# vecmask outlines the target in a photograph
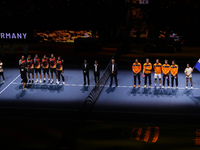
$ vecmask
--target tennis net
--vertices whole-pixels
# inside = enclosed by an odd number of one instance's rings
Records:
[[[90,93],[85,100],[82,106],[79,111],[80,115],[80,119],[83,120],[85,120],[86,117],[90,111],[93,107],[98,98],[106,83],[109,78],[110,73],[109,68],[109,67],[111,63],[112,58],[113,59],[115,55],[113,55],[107,66],[98,82],[94,87]]]

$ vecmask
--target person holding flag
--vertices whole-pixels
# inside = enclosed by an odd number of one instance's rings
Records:
[[[189,65],[188,63],[187,66],[187,67],[184,72],[186,75],[186,89],[188,89],[188,79],[190,79],[191,85],[191,89],[193,89],[192,75],[193,70]]]
[[[169,83],[169,79],[170,65],[169,66],[168,61],[166,58],[165,62],[166,63],[162,65],[163,79],[163,87],[162,88],[166,87],[165,86],[165,78],[167,80],[168,90],[170,88]]]
[[[159,63],[159,59],[156,59],[156,63],[153,65],[154,71],[155,87],[156,89],[157,80],[157,76],[159,79],[160,89],[161,87],[161,77],[162,65],[163,64]]]
[[[173,89],[174,81],[175,79],[176,83],[176,87],[178,90],[178,68],[179,68],[177,64],[175,64],[175,60],[172,61],[171,70],[170,69],[171,73],[171,89]]]
[[[132,67],[134,78],[134,89],[136,86],[136,78],[138,78],[138,87],[140,88],[141,81],[140,80],[141,64],[138,62],[138,59],[135,59],[135,63],[133,63]]]
[[[151,88],[151,76],[152,64],[150,63],[148,58],[147,57],[146,62],[143,66],[143,75],[145,75],[145,83],[144,88],[146,88],[147,82],[147,76],[149,79],[149,88]]]

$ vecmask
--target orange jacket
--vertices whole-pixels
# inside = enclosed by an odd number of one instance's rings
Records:
[[[170,70],[170,65],[168,64],[163,64],[162,69],[163,74],[169,74]]]
[[[155,74],[161,74],[162,68],[162,64],[160,63],[157,64],[156,62],[153,66]]]
[[[152,64],[150,63],[147,64],[146,62],[143,66],[143,73],[148,74],[150,74],[152,69]]]
[[[139,63],[135,64],[137,63],[133,63],[132,68],[133,72],[135,73],[139,73],[141,70],[141,64]]]
[[[176,65],[171,65],[171,74],[174,75],[178,74],[178,65],[174,64]]]

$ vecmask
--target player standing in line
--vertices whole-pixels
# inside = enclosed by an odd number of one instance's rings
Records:
[[[162,88],[166,87],[165,86],[165,78],[167,81],[168,88],[170,88],[169,83],[169,79],[170,65],[168,64],[168,60],[165,60],[165,65],[164,63],[162,67],[163,77],[163,87]]]
[[[144,88],[146,88],[147,82],[147,76],[149,79],[149,88],[151,88],[151,76],[152,64],[150,63],[148,58],[147,57],[146,62],[143,66],[143,75],[145,75],[145,83]]]
[[[31,55],[28,55],[27,61],[28,73],[29,82],[27,83],[31,83],[30,73],[31,75],[32,73],[32,83],[34,83],[34,62],[32,58],[31,60]]]
[[[52,84],[54,82],[53,77],[53,71],[55,74],[57,82],[56,80],[57,84],[58,82],[58,78],[56,70],[56,61],[57,63],[55,56],[54,58],[54,54],[51,54],[50,62],[50,66],[51,78],[52,79],[50,83]]]
[[[27,73],[28,67],[27,69],[26,64],[22,64],[20,67],[19,71],[21,75],[23,86],[23,90],[24,90],[28,89],[26,88],[27,80]]]
[[[45,56],[47,55],[44,55],[42,61],[42,65],[44,77],[44,79],[43,83],[47,82],[46,81],[46,73],[48,76],[48,81],[50,82],[49,68],[49,59]]]
[[[173,89],[174,82],[174,78],[176,82],[176,87],[178,90],[178,65],[176,65],[174,60],[172,61],[171,70],[171,89]]]
[[[184,72],[186,75],[186,89],[188,89],[188,79],[190,79],[191,85],[191,89],[193,89],[192,75],[193,70],[189,65],[188,63],[187,66],[187,67]]]
[[[153,65],[154,71],[155,87],[156,89],[157,80],[157,76],[159,79],[160,89],[161,87],[161,77],[162,65],[163,64],[159,63],[159,59],[156,59],[156,63]]]
[[[140,88],[141,81],[140,80],[141,64],[138,62],[138,59],[135,59],[135,63],[133,63],[132,67],[134,78],[134,89],[136,86],[136,78],[138,78],[138,87]]]
[[[19,61],[19,70],[21,66],[24,65],[26,67],[27,64],[25,63],[27,63],[24,56],[23,54],[21,58]],[[23,80],[23,78],[21,82],[22,84]]]
[[[3,79],[3,83],[5,83],[5,79],[3,71],[3,62],[1,61],[1,57],[0,60],[0,83],[1,81],[1,75]]]
[[[42,83],[41,76],[42,78],[41,73],[41,61],[39,57],[38,59],[38,54],[36,54],[34,60],[35,68],[36,80],[37,78],[36,83],[38,83],[38,73],[39,71],[40,79],[40,83]]]
[[[60,75],[62,77],[63,85],[65,84],[64,73],[63,60],[61,60],[61,56],[59,56],[57,62],[57,66],[56,67],[58,74],[58,80],[57,84],[60,84]]]

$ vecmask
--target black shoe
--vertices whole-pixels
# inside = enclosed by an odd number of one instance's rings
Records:
[[[34,83],[34,80],[32,80],[32,83]]]
[[[90,85],[90,83],[87,84]]]
[[[31,83],[31,81],[30,79],[28,83]]]
[[[42,82],[45,83],[47,81],[45,80]]]
[[[86,85],[86,83],[82,84],[85,85]]]
[[[111,87],[113,85],[110,84],[109,86]]]
[[[116,87],[118,87],[118,84],[116,84]]]

